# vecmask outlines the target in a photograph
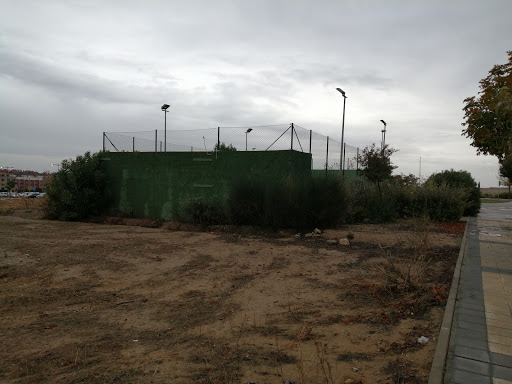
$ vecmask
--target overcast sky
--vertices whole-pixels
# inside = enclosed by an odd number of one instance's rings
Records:
[[[477,94],[479,82],[493,66],[507,62],[506,50],[512,50],[512,0],[500,0],[305,1],[297,0],[179,1],[125,0],[0,0],[0,166],[42,171],[55,169],[51,164],[89,151],[96,152],[102,148],[102,132],[162,130],[163,118],[160,106],[165,103],[171,104],[167,129],[198,129],[222,126],[243,126],[291,123],[340,139],[341,133],[342,97],[334,88],[339,87],[347,92],[345,140],[350,145],[362,147],[381,141],[382,118],[388,123],[386,143],[399,150],[392,158],[400,173],[419,175],[421,155],[423,177],[450,168],[467,170],[484,186],[497,186],[498,162],[493,156],[477,156],[469,140],[461,136],[464,98]]]

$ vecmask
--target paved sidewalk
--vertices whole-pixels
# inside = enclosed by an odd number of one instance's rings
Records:
[[[512,202],[507,203],[483,204],[481,212],[478,217],[469,220],[467,232],[464,256],[451,333],[444,380],[444,384],[512,384]]]

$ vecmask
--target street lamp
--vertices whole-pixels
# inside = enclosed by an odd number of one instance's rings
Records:
[[[171,106],[167,104],[163,104],[161,108],[161,109],[164,113],[165,118],[164,119],[164,152],[166,152],[166,114],[168,113],[167,109]]]
[[[341,93],[344,99],[343,106],[343,117],[342,124],[341,145],[340,166],[341,173],[344,174],[344,168],[343,164],[344,158],[344,133],[345,113],[345,109],[346,99],[347,97],[345,93],[342,89],[338,88],[336,88],[337,91]]]
[[[382,131],[381,130],[382,134],[382,146],[381,150],[384,150],[385,143],[385,139],[387,123],[383,120],[381,119],[380,121],[383,123],[384,127]]]
[[[246,152],[248,149],[247,142],[248,132],[249,134],[252,130],[252,128],[250,128],[245,132],[246,136]]]
[[[60,171],[60,164],[58,163],[51,163],[51,166],[57,166],[58,167],[58,171]]]

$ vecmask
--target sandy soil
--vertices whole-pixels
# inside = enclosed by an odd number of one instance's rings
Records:
[[[8,383],[282,383],[287,380],[304,383],[426,383],[463,230],[465,224],[435,226],[413,221],[384,225],[363,225],[324,231],[321,236],[296,239],[292,231],[266,232],[249,228],[220,227],[201,229],[179,224],[110,218],[108,224],[55,222],[37,219],[37,210],[10,210],[0,217],[0,382]],[[355,236],[350,246],[328,245],[325,240],[346,237],[349,231]],[[428,338],[426,345],[416,342],[421,335]]]

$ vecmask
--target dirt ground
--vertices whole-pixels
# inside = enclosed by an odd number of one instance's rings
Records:
[[[358,225],[323,231],[320,236],[296,238],[293,231],[270,232],[248,228],[224,227],[198,228],[176,223],[114,218],[107,218],[104,223],[76,223],[39,220],[38,202],[3,209],[0,202],[0,382],[8,383],[282,383],[290,379],[297,383],[426,383],[448,292],[464,228],[464,222],[444,226],[411,221],[382,225]],[[350,245],[329,245],[325,240],[344,238],[350,233],[354,235]],[[421,335],[429,339],[425,344],[417,343]]]

